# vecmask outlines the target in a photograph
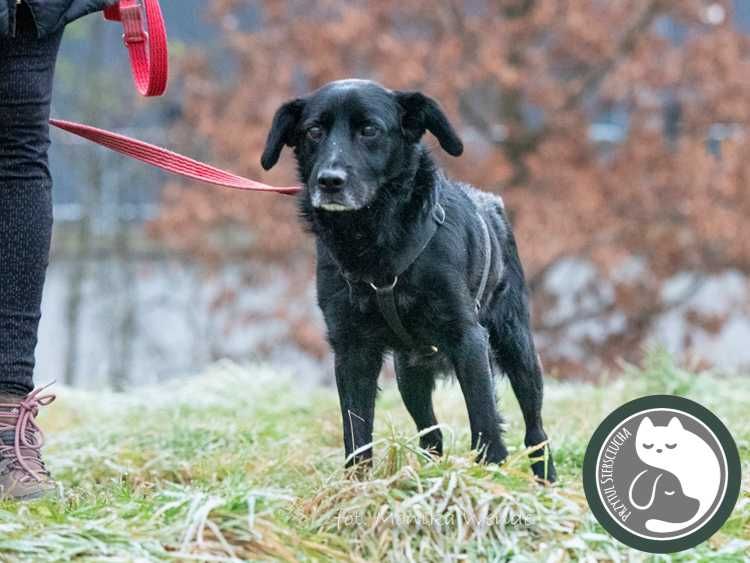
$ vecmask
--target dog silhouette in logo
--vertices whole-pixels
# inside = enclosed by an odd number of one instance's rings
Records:
[[[667,426],[655,426],[649,417],[644,417],[641,422],[636,433],[636,452],[640,460],[649,466],[671,473],[681,485],[681,491],[685,496],[698,501],[699,507],[693,516],[681,522],[669,521],[658,518],[649,519],[645,525],[648,530],[659,533],[668,533],[684,529],[700,519],[711,508],[719,490],[721,475],[719,461],[710,446],[697,435],[685,429],[677,417],[672,417]],[[659,483],[654,481],[654,491]],[[635,484],[631,483],[631,492]],[[654,499],[654,505],[659,501]],[[661,478],[666,479],[666,474]]]
[[[643,470],[636,475],[631,484],[628,491],[629,499],[634,508],[641,510],[649,510],[648,515],[651,519],[646,523],[656,520],[682,524],[686,517],[690,518],[698,512],[700,505],[698,500],[686,496],[678,479],[671,473],[659,469],[649,468]]]

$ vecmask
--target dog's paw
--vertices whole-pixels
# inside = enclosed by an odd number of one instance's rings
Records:
[[[504,445],[502,443],[498,444],[490,445],[485,449],[480,451],[476,459],[477,463],[488,464],[502,464],[506,459],[508,455],[508,451]]]
[[[556,482],[557,478],[556,470],[552,456],[548,446],[545,446],[543,452],[537,452],[535,456],[533,453],[531,457],[539,460],[533,462],[531,467],[535,480],[541,484],[548,485]],[[542,457],[542,459],[537,458]]]
[[[434,457],[442,457],[443,453],[442,435],[437,440],[435,436],[426,435],[428,436],[423,436],[420,440],[420,448],[428,453]]]

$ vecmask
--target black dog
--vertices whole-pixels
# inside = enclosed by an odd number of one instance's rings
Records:
[[[506,456],[494,392],[492,363],[496,362],[509,377],[525,418],[527,447],[547,441],[541,418],[543,377],[530,330],[527,290],[515,243],[501,199],[445,178],[420,140],[426,130],[434,134],[445,151],[454,156],[462,154],[463,144],[436,102],[419,92],[392,92],[370,81],[346,80],[328,84],[310,95],[285,103],[275,115],[261,163],[268,170],[277,163],[284,144],[294,148],[303,189],[300,199],[301,214],[317,238],[317,291],[335,356],[335,373],[343,419],[345,449],[348,464],[370,461],[377,380],[386,351],[394,351],[399,391],[419,431],[436,425],[431,396],[437,374],[454,369],[468,407],[473,446],[486,462],[501,462]],[[531,455],[546,458],[531,465],[536,476],[553,482],[556,472],[548,448]],[[421,447],[442,454],[442,433],[434,428],[421,438]]]

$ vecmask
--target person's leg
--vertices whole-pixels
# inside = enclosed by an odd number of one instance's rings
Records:
[[[52,223],[51,178],[47,163],[49,140],[48,121],[54,68],[62,31],[41,39],[37,38],[32,17],[26,6],[20,5],[17,15],[17,32],[14,38],[0,38],[0,500],[27,500],[46,496],[56,488],[41,458],[39,431],[33,420],[39,408],[55,399],[33,391],[33,374],[42,292],[48,260]]]
[[[42,293],[48,259],[52,223],[51,178],[47,163],[49,140],[48,121],[54,68],[62,31],[38,40],[30,13],[25,6],[19,6],[16,37],[0,38],[0,394],[25,395],[31,391]]]

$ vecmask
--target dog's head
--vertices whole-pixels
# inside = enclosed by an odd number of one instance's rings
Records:
[[[279,108],[273,120],[261,162],[266,170],[273,168],[285,144],[294,148],[301,180],[312,207],[323,212],[341,212],[361,209],[373,201],[382,185],[397,178],[408,164],[422,136],[428,130],[435,136],[444,150],[455,157],[463,152],[462,142],[436,101],[418,92],[401,92],[388,90],[373,82],[361,80],[345,80],[330,83],[307,96],[289,101]]]
[[[698,500],[685,495],[683,488],[678,478],[670,472],[650,468],[640,472],[632,482],[629,491],[629,500],[636,509],[647,511],[648,517],[671,522],[687,521],[698,512],[700,505]]]

